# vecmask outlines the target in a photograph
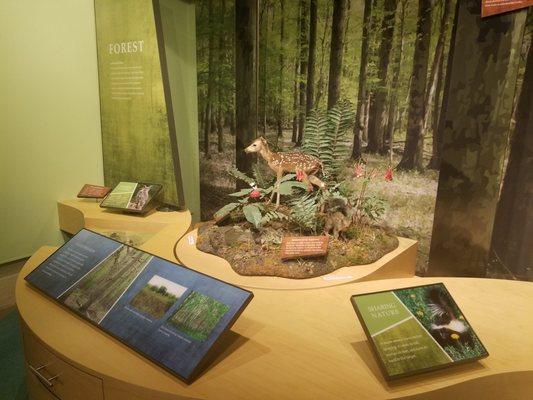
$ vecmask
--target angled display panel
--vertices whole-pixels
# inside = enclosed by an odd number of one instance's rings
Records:
[[[140,182],[120,182],[107,196],[100,205],[101,207],[122,210],[130,212],[144,213],[153,208],[154,204],[153,200],[158,196],[162,188],[159,184],[144,183]]]
[[[443,284],[439,283],[400,289],[352,296],[351,300],[359,319],[372,346],[385,377],[389,380],[480,359],[488,356],[488,352]]]
[[[191,381],[201,369],[202,363],[217,341],[242,312],[253,296],[250,292],[113,240],[91,231],[83,229],[29,274],[25,278],[32,286],[70,310],[187,382]]]

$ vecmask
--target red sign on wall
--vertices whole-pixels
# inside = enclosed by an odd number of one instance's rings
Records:
[[[482,9],[481,13],[483,17],[499,14],[523,8],[530,6],[533,6],[533,0],[482,0]]]

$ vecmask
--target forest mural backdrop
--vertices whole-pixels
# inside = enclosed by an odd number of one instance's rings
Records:
[[[533,147],[531,130],[533,65],[530,48],[533,23],[531,9],[481,19],[481,0],[198,0],[196,4],[201,177],[202,218],[207,221],[239,184],[227,172],[232,166],[251,174],[265,168],[264,164],[242,151],[257,136],[263,135],[275,149],[286,150],[299,147],[302,143],[307,115],[314,109],[326,110],[341,101],[350,101],[355,114],[350,137],[346,142],[352,156],[346,167],[348,172],[356,160],[372,166],[394,168],[394,181],[387,185],[376,184],[372,190],[389,204],[381,223],[389,226],[399,235],[419,240],[419,272],[435,275],[464,275],[533,279],[531,265],[533,254],[526,241],[532,234],[532,167]]]

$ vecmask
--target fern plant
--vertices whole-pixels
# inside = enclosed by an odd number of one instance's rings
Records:
[[[304,138],[302,149],[305,153],[312,155],[318,158],[322,161],[324,175],[329,178],[335,177],[350,155],[350,144],[348,132],[353,124],[355,116],[353,105],[348,101],[344,101],[339,103],[326,112],[319,110],[313,110],[307,118],[304,133]]]

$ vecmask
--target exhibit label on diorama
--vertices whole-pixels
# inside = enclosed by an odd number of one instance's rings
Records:
[[[530,6],[533,6],[533,0],[482,0],[482,17],[486,17],[511,11],[516,10]]]
[[[181,177],[179,173],[179,163],[176,159],[177,150],[173,143],[168,121],[168,110],[165,96],[152,0],[95,0],[95,7],[97,42],[104,172],[105,184],[109,186],[115,186],[121,181],[135,181],[158,182],[164,186],[163,202],[177,206],[181,205],[178,194],[181,189]]]
[[[24,279],[45,294],[153,361],[188,382],[200,372],[201,363],[221,336],[233,323],[254,295],[250,292],[173,263],[88,230],[83,229],[29,274]]]
[[[488,356],[488,352],[443,284],[434,284],[352,296],[351,300],[360,321],[375,352],[381,368],[387,379],[393,379],[480,359]]]
[[[285,236],[282,240],[280,251],[280,259],[287,259],[306,258],[319,257],[327,255],[329,239],[328,236]]]

